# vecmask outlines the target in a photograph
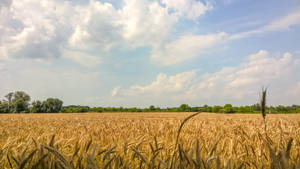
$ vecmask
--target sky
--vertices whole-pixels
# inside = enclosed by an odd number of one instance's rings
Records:
[[[50,97],[58,98],[64,101],[64,105],[147,107],[151,105],[166,107],[178,106],[184,103],[192,106],[233,104],[238,106],[258,103],[261,87],[268,87],[267,105],[285,105],[300,104],[300,0],[294,0],[239,0],[115,0],[0,0],[0,96],[3,100],[6,94],[12,91],[24,91],[30,95],[33,100],[43,100]]]

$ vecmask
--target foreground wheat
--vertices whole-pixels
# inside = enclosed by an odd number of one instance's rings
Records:
[[[268,115],[266,122],[267,130],[264,129],[264,122],[260,115],[235,115],[201,114],[187,121],[182,127],[177,142],[178,130],[182,121],[191,114],[181,113],[158,113],[136,114],[52,114],[18,115],[0,115],[0,168],[118,168],[219,168],[300,168],[300,115]]]

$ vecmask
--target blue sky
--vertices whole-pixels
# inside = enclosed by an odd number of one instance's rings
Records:
[[[122,0],[118,1],[110,0],[101,1],[93,0],[26,0],[22,1],[4,0],[0,2],[0,97],[11,91],[22,90],[30,94],[33,100],[54,97],[62,99],[65,105],[76,104],[94,106],[130,106],[147,107],[153,105],[165,107],[170,106],[177,106],[182,103],[198,106],[206,104],[213,105],[222,105],[229,103],[236,105],[252,104],[258,102],[258,94],[262,86],[269,86],[269,95],[268,104],[277,105],[300,104],[300,45],[300,2],[296,0],[281,1],[277,0],[255,1],[245,0],[241,1],[233,0],[208,1],[188,0]]]

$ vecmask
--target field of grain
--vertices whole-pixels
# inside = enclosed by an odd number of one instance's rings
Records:
[[[266,122],[266,129],[261,115],[242,115],[234,114],[230,115],[220,114],[200,114],[187,121],[183,126],[176,143],[179,128],[182,122],[191,113],[129,113],[123,114],[119,113],[107,114],[0,114],[0,168],[119,168],[300,168],[300,115],[267,115]]]

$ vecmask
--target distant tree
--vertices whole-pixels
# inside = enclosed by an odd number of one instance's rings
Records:
[[[103,112],[105,110],[101,107],[97,107],[96,110],[98,112]]]
[[[31,98],[30,97],[28,94],[23,91],[16,91],[13,95],[12,103],[14,100],[18,100],[19,99],[24,101],[29,102]]]
[[[238,112],[243,113],[247,112],[247,108],[245,106],[241,106],[238,108]]]
[[[261,107],[259,103],[257,103],[251,106],[254,112],[255,111],[260,111],[261,109]]]
[[[298,105],[292,105],[292,109],[295,110],[300,109],[300,106]]]
[[[218,113],[218,111],[219,113],[222,108],[223,107],[219,106],[215,105],[215,106],[212,107],[212,112]]]
[[[9,106],[8,102],[4,100],[2,102],[0,99],[0,113],[10,113]]]
[[[234,113],[234,110],[231,104],[226,104],[224,107],[224,113]]]
[[[5,94],[5,98],[6,98],[8,102],[8,108],[10,113],[11,109],[11,104],[14,93],[12,92],[8,93],[6,96]]]
[[[156,109],[154,105],[151,105],[149,108],[150,111],[154,112]]]
[[[210,106],[206,106],[206,112],[212,112],[212,107]]]
[[[191,109],[188,104],[181,104],[180,108],[179,106],[179,111],[182,112],[190,112],[191,110]]]
[[[87,106],[80,106],[79,108],[78,106],[78,111],[76,112],[88,112],[89,111],[89,107]]]
[[[191,112],[197,112],[198,108],[199,107],[191,107]]]
[[[16,100],[13,102],[14,110],[13,112],[16,113],[24,113],[28,112],[28,106],[23,100],[19,99],[17,100]]]
[[[233,112],[231,113],[235,113],[239,111],[239,107],[233,107]]]
[[[55,113],[60,112],[60,111],[62,108],[63,102],[60,100],[56,98],[48,98],[47,100],[43,101],[42,106],[43,111],[46,113]]]
[[[43,107],[43,103],[41,101],[37,100],[38,101],[33,101],[32,103],[32,107],[30,108],[30,112],[33,113],[40,113],[44,112]]]
[[[159,107],[156,107],[155,110],[155,112],[161,112],[163,110]]]
[[[276,108],[277,111],[280,112],[284,112],[284,113],[288,112],[289,109],[287,109],[289,108],[282,105],[278,105]]]
[[[138,112],[138,109],[135,107],[131,108],[129,108],[129,112]]]
[[[118,112],[119,110],[119,108],[113,107],[112,108],[112,112]]]
[[[106,107],[105,109],[104,107],[104,112],[112,112],[112,108],[110,107]]]
[[[30,100],[30,96],[24,92],[22,91],[17,91],[13,93],[13,96],[9,99],[11,99],[11,103],[12,111],[15,113],[25,112],[29,112],[29,108],[28,110]]]

